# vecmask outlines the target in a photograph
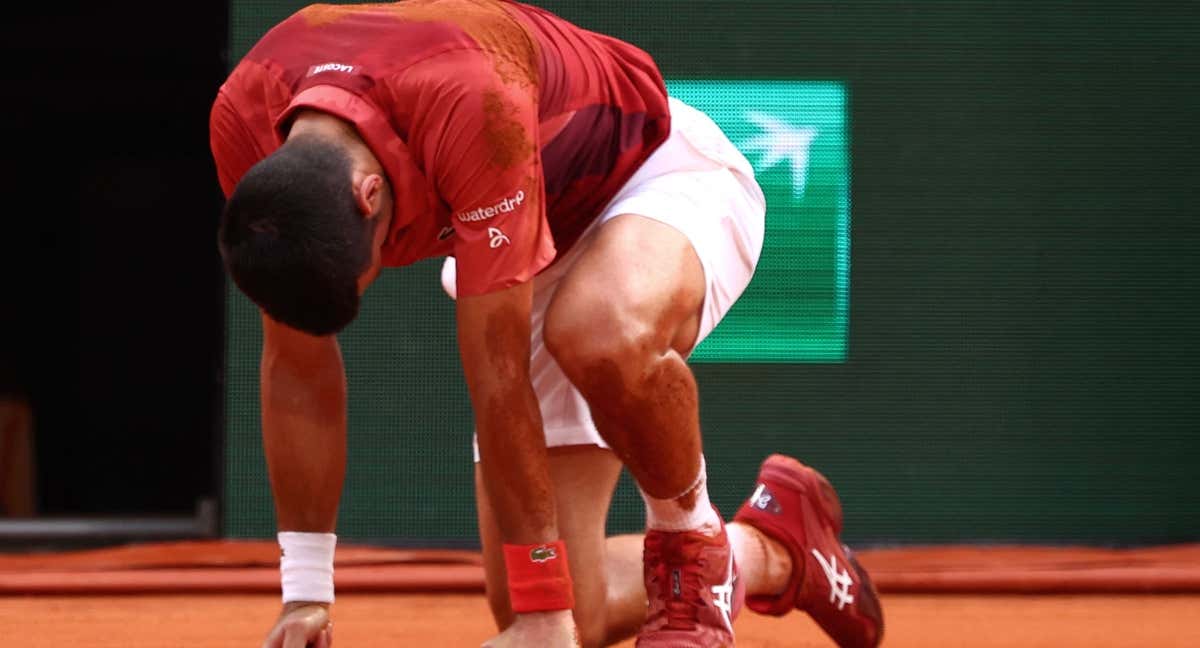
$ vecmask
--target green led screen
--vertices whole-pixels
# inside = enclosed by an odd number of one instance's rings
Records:
[[[767,201],[766,233],[762,255],[750,286],[716,330],[692,353],[693,361],[787,362],[844,360],[846,349],[850,248],[849,223],[849,162],[846,123],[846,90],[842,83],[814,81],[668,80],[668,93],[708,114],[752,163]]]

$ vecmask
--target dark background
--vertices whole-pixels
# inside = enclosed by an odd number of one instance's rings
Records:
[[[227,6],[218,1],[151,6],[97,3],[85,9],[60,3],[6,9],[0,42],[0,135],[4,144],[4,211],[0,237],[1,314],[0,369],[10,387],[26,390],[34,405],[39,502],[42,515],[192,514],[200,497],[216,497],[222,290],[214,233],[221,199],[207,147],[207,110],[226,72]]]

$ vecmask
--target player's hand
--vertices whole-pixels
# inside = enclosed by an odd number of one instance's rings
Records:
[[[484,643],[482,648],[526,648],[534,646],[541,648],[578,648],[579,644],[575,624],[570,611],[550,612],[518,614],[513,624],[500,634]]]
[[[332,624],[327,604],[321,603],[292,602],[284,605],[282,612],[263,644],[261,648],[331,648],[333,639],[332,632]]]

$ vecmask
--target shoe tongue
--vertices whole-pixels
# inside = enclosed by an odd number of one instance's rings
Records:
[[[662,547],[662,555],[667,562],[673,564],[686,564],[694,562],[709,543],[709,537],[697,532],[667,534]]]

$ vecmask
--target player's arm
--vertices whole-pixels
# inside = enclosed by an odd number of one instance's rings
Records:
[[[450,210],[455,233],[457,334],[464,372],[474,412],[484,490],[494,511],[504,545],[510,599],[517,620],[504,640],[550,648],[571,645],[573,599],[564,546],[559,542],[553,486],[550,478],[540,411],[529,373],[533,277],[554,258],[554,246],[546,217],[544,185],[538,141],[537,80],[522,77],[521,71],[537,70],[536,62],[521,66],[467,49],[433,57],[411,71],[408,81],[420,87],[408,146],[422,153],[427,173]],[[509,71],[500,76],[498,66]]]
[[[332,533],[335,527],[338,506],[344,478],[346,456],[347,386],[341,353],[336,336],[313,336],[296,330],[262,315],[264,342],[260,366],[260,388],[263,440],[279,531]]]
[[[285,605],[264,643],[264,648],[328,648],[333,640],[328,607],[332,599],[333,533],[345,469],[346,393],[344,369],[336,337],[312,337],[262,316],[264,343],[260,365],[260,387],[263,439],[283,552],[292,544],[292,556],[280,557]],[[268,143],[257,140],[243,121],[231,98],[221,91],[210,112],[210,143],[220,185],[227,198],[246,171],[266,154]]]
[[[510,598],[517,617],[511,628],[484,644],[489,648],[536,645],[550,647],[578,645],[570,610],[573,604],[565,553],[545,562],[547,548],[562,550],[557,529],[554,491],[550,475],[539,407],[529,374],[532,281],[496,292],[459,298],[456,305],[458,342],[475,417],[484,487],[504,539]]]
[[[505,544],[529,545],[557,540],[553,491],[549,476],[540,413],[529,373],[532,278],[554,255],[545,218],[543,188],[537,137],[536,85],[523,79],[499,78],[496,62],[482,52],[466,49],[441,54],[410,70],[407,82],[418,88],[410,147],[423,153],[427,173],[451,212],[457,263],[457,330],[461,358],[474,412],[485,489],[495,511]]]
[[[326,646],[331,642],[328,608],[333,594],[332,569],[337,511],[345,474],[347,386],[341,352],[335,336],[310,336],[262,315],[264,342],[260,366],[260,389],[263,441],[282,548],[284,609],[264,644],[264,648],[289,648],[290,644]]]
[[[506,543],[525,545],[552,542],[558,538],[552,483],[550,479],[540,412],[529,374],[530,352],[530,317],[532,301],[532,282],[527,282],[500,291],[482,295],[459,297],[456,308],[458,341],[465,375],[475,416],[482,471],[489,499],[496,510],[502,536]]]
[[[344,473],[346,422],[346,387],[343,363],[335,336],[315,337],[283,325],[262,314],[264,341],[260,365],[260,388],[263,437],[279,531],[333,532]],[[210,143],[220,185],[227,198],[250,167],[264,157],[268,151],[243,121],[230,96],[222,88],[210,112]]]

